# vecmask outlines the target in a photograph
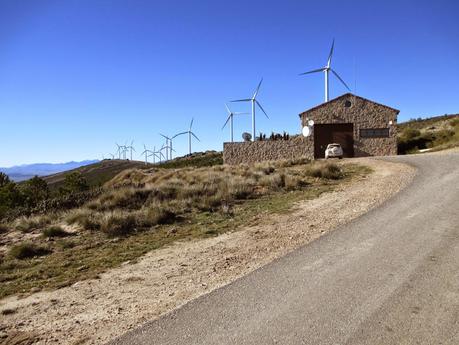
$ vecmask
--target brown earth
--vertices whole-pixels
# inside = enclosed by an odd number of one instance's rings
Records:
[[[368,176],[342,185],[336,191],[324,194],[316,199],[298,203],[289,215],[260,215],[255,225],[208,239],[176,243],[171,246],[154,251],[146,255],[137,263],[128,263],[101,275],[100,279],[79,282],[71,286],[50,292],[38,292],[26,297],[11,296],[0,301],[1,318],[0,325],[0,344],[15,344],[7,334],[16,334],[16,339],[23,331],[36,336],[36,344],[101,344],[147,321],[155,318],[201,295],[227,284],[240,277],[348,222],[385,201],[410,182],[416,170],[406,165],[365,158],[348,160],[369,166],[375,171]]]

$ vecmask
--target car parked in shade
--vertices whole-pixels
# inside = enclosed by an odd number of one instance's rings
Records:
[[[343,150],[340,144],[336,143],[330,143],[332,144],[328,144],[326,149],[325,152],[325,157],[326,159],[331,158],[337,158],[342,159],[343,155]]]

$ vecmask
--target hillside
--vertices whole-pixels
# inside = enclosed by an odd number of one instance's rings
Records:
[[[118,160],[105,160],[92,164],[67,171],[43,177],[48,184],[51,190],[56,190],[63,185],[66,175],[75,172],[81,173],[91,187],[95,187],[100,186],[110,180],[121,172],[127,169],[142,169],[151,168],[155,166],[168,169],[170,168],[201,167],[218,165],[223,163],[221,152],[211,151],[195,153],[181,157],[159,164],[146,164],[140,161]]]
[[[423,119],[412,120],[398,124],[398,148],[399,154],[416,153],[428,151],[436,151],[459,146],[459,114],[437,116]]]
[[[99,161],[97,160],[87,160],[85,161],[77,162],[73,161],[64,163],[43,163],[27,164],[5,168],[0,168],[0,172],[7,174],[12,180],[18,182],[29,179],[35,176],[45,176],[55,174],[74,169],[84,166],[96,163]]]

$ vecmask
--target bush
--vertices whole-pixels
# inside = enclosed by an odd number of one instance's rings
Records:
[[[412,139],[420,136],[421,134],[422,133],[418,130],[413,128],[406,128],[402,133],[402,137],[404,137],[406,139]]]
[[[101,223],[100,227],[101,231],[111,237],[124,236],[128,235],[136,230],[136,217],[132,214],[115,213],[111,213],[104,216]]]
[[[92,231],[100,229],[100,221],[94,213],[90,211],[86,210],[78,210],[69,214],[66,218],[66,222],[70,225],[76,224],[80,225],[83,229]]]
[[[74,172],[67,174],[65,177],[64,183],[64,187],[60,187],[60,193],[66,195],[64,194],[69,194],[71,193],[88,191],[89,189],[89,185],[85,177],[79,172]]]
[[[341,170],[337,165],[333,164],[325,164],[327,165],[318,166],[310,168],[306,173],[307,175],[318,178],[334,179],[338,179],[342,178],[342,174]]]
[[[33,230],[42,228],[47,225],[51,222],[51,217],[47,216],[35,216],[33,217],[21,217],[16,220],[14,224],[15,225],[15,229],[20,231],[23,232],[29,232]]]
[[[176,213],[172,210],[165,207],[160,206],[154,207],[149,208],[143,212],[142,216],[140,216],[139,225],[146,227],[155,226],[153,225],[169,224],[173,223],[176,219]]]
[[[22,186],[21,190],[23,194],[25,203],[28,207],[32,207],[37,205],[41,201],[45,200],[49,198],[50,192],[47,183],[42,179],[36,176],[31,179],[25,182]]]
[[[13,257],[20,260],[25,259],[31,258],[39,256],[43,256],[48,254],[52,251],[44,247],[36,245],[26,242],[27,243],[22,243],[18,245],[13,246],[10,250],[9,254]]]
[[[7,226],[2,224],[0,224],[0,234],[6,233],[8,230]]]
[[[59,226],[52,226],[43,230],[42,233],[44,237],[52,238],[57,237],[66,237],[71,235],[71,234],[67,232]]]

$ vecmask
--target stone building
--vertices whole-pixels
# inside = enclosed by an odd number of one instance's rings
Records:
[[[323,103],[300,114],[302,127],[307,126],[308,120],[313,120],[312,134],[307,138],[313,146],[314,158],[323,158],[327,144],[332,143],[339,143],[343,148],[345,157],[397,155],[396,121],[399,110],[389,107],[350,93],[347,93],[328,102]]]
[[[302,128],[307,126],[309,121],[313,119],[314,125],[310,127],[311,135],[307,137],[299,136],[294,136],[289,140],[224,143],[223,158],[226,164],[252,163],[261,161],[286,159],[305,158],[313,159],[324,158],[326,146],[331,143],[339,143],[343,148],[345,157],[397,155],[396,121],[399,110],[372,101],[349,93],[347,93],[336,98],[305,111],[299,114]]]

